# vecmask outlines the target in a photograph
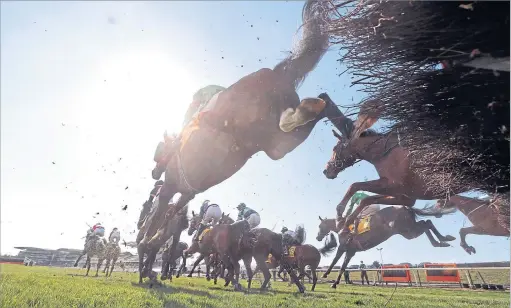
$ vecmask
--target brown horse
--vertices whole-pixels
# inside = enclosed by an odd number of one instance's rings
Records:
[[[399,136],[393,133],[384,135],[368,129],[377,120],[376,116],[368,114],[359,114],[358,118],[350,135],[341,136],[334,131],[334,135],[339,139],[333,150],[332,156],[323,172],[328,179],[335,179],[340,172],[362,160],[369,162],[375,167],[380,178],[376,180],[352,183],[344,197],[337,206],[337,219],[341,232],[348,233],[348,226],[352,224],[357,216],[361,213],[363,209],[372,204],[414,206],[417,199],[426,200],[433,200],[444,197],[445,195],[440,196],[433,193],[429,190],[426,180],[420,177],[416,171],[410,168],[409,151],[399,145]],[[364,198],[350,216],[343,223],[342,216],[348,201],[358,191],[366,191],[378,194]],[[327,101],[332,101],[325,93],[322,97]],[[449,191],[450,195],[460,193],[462,191]]]
[[[448,235],[444,236],[439,232],[430,220],[422,221],[424,220],[416,221],[417,216],[437,216],[441,214],[447,214],[453,211],[447,209],[425,210],[403,207],[392,207],[382,209],[367,217],[370,217],[367,225],[361,226],[364,222],[362,217],[358,227],[358,233],[354,235],[352,241],[347,241],[341,237],[348,235],[343,234],[339,235],[340,242],[348,243],[344,245],[339,245],[337,252],[328,270],[324,273],[323,278],[326,278],[345,251],[346,253],[344,261],[336,281],[332,284],[332,288],[336,288],[340,281],[342,275],[352,258],[356,252],[368,250],[384,242],[393,235],[398,234],[410,240],[416,238],[425,233],[434,247],[449,247],[448,241],[456,240],[453,236]],[[323,219],[319,217],[320,221],[319,230],[316,240],[320,241],[331,231],[338,232],[335,219]],[[330,243],[325,245],[320,251],[327,251],[333,247],[338,246],[332,233]],[[431,232],[434,233],[440,242],[436,241]]]
[[[190,247],[184,250],[181,255],[183,259],[183,261],[179,271],[178,272],[177,277],[179,277],[186,264],[186,260],[189,256],[201,251],[200,250],[200,246],[198,241],[194,238]],[[198,227],[202,219],[192,211],[192,216],[190,220],[190,225],[188,229],[188,235],[192,236],[194,232],[198,231]],[[205,261],[206,267],[206,278],[209,282],[210,278],[210,268],[212,264],[210,261],[219,260],[218,263],[222,263],[219,257],[215,255],[213,259],[210,255],[206,255],[202,257]],[[230,224],[235,223],[233,219],[223,213],[217,224]],[[221,272],[221,278],[223,278],[223,270]],[[216,283],[216,277],[215,279],[215,285]],[[221,268],[223,269],[223,264]],[[195,266],[192,268],[195,269]],[[191,277],[191,274],[188,275]],[[191,272],[193,273],[193,269]]]
[[[142,240],[144,236],[147,224],[152,220],[158,220],[165,221],[165,217],[160,217],[156,216],[156,208],[153,211],[145,221],[140,229],[136,240],[139,259],[139,283],[142,283],[144,277],[151,273],[153,265],[160,247],[153,247],[148,245],[144,242]],[[169,252],[173,254],[179,242],[182,231],[188,228],[188,220],[187,215],[188,207],[187,205],[183,208],[181,208],[176,216],[166,222],[167,226],[167,231],[164,238],[165,242],[172,238],[172,243],[169,248]],[[155,200],[155,207],[157,208],[161,200],[158,196]],[[171,209],[177,206],[174,204],[169,204],[164,208]],[[145,260],[144,262],[144,256],[147,256]]]
[[[464,214],[473,225],[473,226],[460,229],[460,245],[468,254],[477,253],[474,247],[468,245],[465,240],[467,234],[489,235],[496,236],[510,236],[510,231],[501,226],[498,220],[499,215],[495,208],[492,206],[491,201],[465,197],[456,195],[457,196],[452,196],[448,199],[441,199],[437,201],[436,206],[439,208],[456,208]]]
[[[172,280],[172,269],[175,267],[177,259],[181,256],[184,250],[188,249],[188,244],[183,242],[179,242],[176,247],[174,251],[171,251],[172,243],[171,245],[167,245],[163,251],[162,258],[162,263],[161,280],[165,280],[167,279]]]
[[[283,258],[283,251],[282,234],[274,232],[265,228],[255,228],[250,231],[255,237],[255,244],[250,254],[251,254],[250,260],[254,258],[257,264],[257,268],[263,272],[264,280],[261,286],[262,290],[267,289],[271,276],[270,272],[266,263],[269,254],[271,254],[282,267],[287,271],[290,276],[292,281],[296,284],[300,293],[304,293],[304,288],[295,274],[292,268],[293,261],[288,258]],[[249,266],[246,265],[248,279],[251,279],[253,275],[249,273],[250,263]]]
[[[294,270],[298,271],[299,275],[296,279],[301,280],[305,276],[312,280],[313,284],[311,290],[314,292],[317,281],[317,276],[316,271],[321,259],[321,255],[317,248],[311,245],[305,245],[290,246],[294,248],[294,256],[284,256],[283,258],[288,265]],[[268,257],[267,263],[269,268],[274,268],[278,267],[280,262],[272,255]],[[330,248],[332,249],[326,249],[321,253],[325,256],[332,251],[335,247]],[[310,267],[312,277],[307,274],[305,270],[306,266]],[[280,274],[286,269],[281,267],[278,273],[279,278],[283,279]],[[257,267],[255,272],[254,270],[254,276],[258,269]]]
[[[306,98],[300,102],[296,89],[309,72],[313,70],[328,48],[328,35],[322,30],[325,11],[321,0],[308,0],[303,7],[303,37],[299,44],[299,48],[272,69],[265,68],[242,78],[209,101],[202,111],[185,127],[177,139],[168,138],[165,134],[165,141],[159,144],[154,156],[157,165],[155,170],[165,169],[165,181],[160,194],[163,205],[179,192],[181,196],[175,209],[166,213],[166,217],[172,217],[176,211],[194,198],[196,194],[203,192],[227,179],[237,172],[255,154],[263,150],[274,161],[282,158],[306,140],[317,122],[326,117],[341,131],[347,131],[346,125],[351,124],[337,107],[319,98]],[[162,246],[166,224],[154,220],[149,227],[143,241],[155,247]],[[165,209],[159,206],[157,217],[163,216]],[[153,172],[153,177],[159,178],[160,172]]]
[[[236,290],[240,290],[241,286],[235,276],[235,272],[239,272],[239,261],[241,258],[240,252],[248,247],[251,248],[252,235],[249,233],[250,228],[249,223],[243,220],[232,224],[219,224],[212,227],[202,234],[198,244],[200,255],[197,259],[187,277],[191,277],[196,266],[207,256],[213,254],[217,254],[224,265],[228,270],[228,275],[225,280],[225,286],[228,286],[231,281]],[[186,267],[186,259],[183,252],[183,257],[182,268]]]

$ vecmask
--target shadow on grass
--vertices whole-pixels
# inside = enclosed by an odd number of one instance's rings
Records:
[[[181,287],[175,286],[170,286],[160,283],[149,282],[141,284],[136,283],[132,281],[131,285],[138,288],[148,289],[155,293],[164,293],[168,294],[179,293],[185,293],[190,294],[196,296],[205,296],[211,298],[216,298],[216,296],[208,292],[199,290]]]

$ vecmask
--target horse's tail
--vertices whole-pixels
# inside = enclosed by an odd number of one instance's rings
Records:
[[[452,214],[458,210],[454,207],[448,208],[444,208],[438,207],[434,205],[427,205],[427,206],[421,209],[414,208],[410,208],[411,211],[417,216],[434,216],[438,218],[444,215]]]
[[[301,245],[303,245],[306,239],[306,234],[305,229],[303,226],[299,225],[299,227],[298,225],[295,231],[296,233],[296,238],[297,242]]]
[[[322,256],[326,256],[332,252],[337,246],[337,242],[334,234],[332,232],[330,235],[330,239],[325,241],[325,245],[321,248],[319,250]]]
[[[318,0],[307,0],[302,11],[303,33],[303,37],[294,47],[292,52],[282,61],[274,67],[274,71],[295,87],[298,88],[305,78],[315,67],[328,49],[329,38],[327,34],[322,31],[322,27],[324,23],[322,16],[326,10],[324,7],[324,1]]]

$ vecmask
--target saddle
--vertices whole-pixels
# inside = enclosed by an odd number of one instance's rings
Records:
[[[366,232],[370,231],[371,224],[370,223],[372,215],[368,215],[370,216],[366,216],[359,218],[357,218],[358,222],[358,227],[355,233],[354,227],[355,229],[355,224],[351,224],[349,227],[351,233],[354,234],[362,234]]]

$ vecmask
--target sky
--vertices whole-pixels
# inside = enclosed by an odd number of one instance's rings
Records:
[[[1,227],[0,252],[15,254],[14,246],[32,246],[51,249],[64,248],[82,248],[87,226],[101,221],[108,233],[117,226],[126,242],[135,239],[136,222],[143,202],[147,199],[154,182],[151,178],[154,151],[165,130],[177,131],[194,92],[206,85],[215,84],[227,87],[242,77],[264,67],[272,68],[291,50],[301,19],[302,2],[253,1],[203,2],[99,2],[21,2],[1,2]],[[227,180],[199,195],[189,205],[196,212],[205,198],[218,203],[224,212],[236,215],[235,206],[242,201],[261,214],[261,226],[278,231],[284,226],[293,229],[299,223],[307,229],[307,243],[320,247],[322,243],[316,241],[320,216],[334,218],[336,207],[351,183],[378,178],[372,165],[362,162],[344,171],[334,180],[326,180],[322,172],[336,142],[329,123],[320,122],[305,142],[281,160],[273,161],[263,153],[255,154],[240,171]],[[433,248],[425,235],[411,241],[397,235],[380,245],[384,263],[418,262],[472,262],[509,260],[509,238],[469,235],[466,240],[477,249],[477,254],[470,256],[459,246],[459,228],[471,225],[460,212],[433,221],[441,233],[458,237],[449,248]],[[351,75],[337,76],[345,69],[338,60],[339,46],[333,46],[298,90],[300,97],[314,97],[326,91],[336,103],[347,106],[360,101],[364,96],[350,85]],[[381,261],[380,254],[375,248],[355,255],[350,263]],[[416,207],[423,207],[427,202],[418,200]],[[322,265],[331,262],[331,256],[322,260]],[[182,240],[189,242],[190,238],[183,232]]]

